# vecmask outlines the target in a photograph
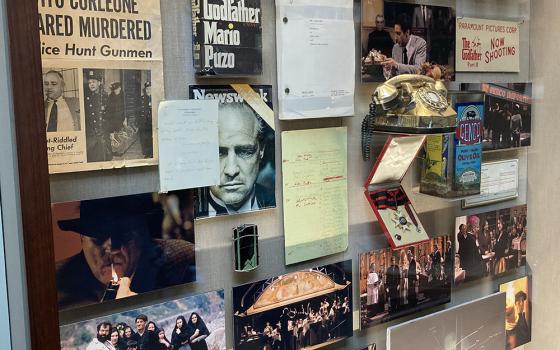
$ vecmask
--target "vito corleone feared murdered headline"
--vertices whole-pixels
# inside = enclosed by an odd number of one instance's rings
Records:
[[[64,38],[77,37],[85,39],[102,39],[148,41],[152,40],[152,25],[150,21],[144,18],[134,19],[135,16],[141,16],[139,0],[39,0],[39,8],[46,10],[39,17],[39,27],[41,35],[45,37],[57,37]],[[151,58],[153,53],[149,50],[125,50],[107,45],[80,47],[74,43],[67,42],[62,47],[41,42],[41,52],[43,56],[57,56],[61,55],[72,56],[132,57],[145,58]],[[120,15],[127,18],[116,18],[115,14]],[[64,10],[59,14],[55,12],[59,9]]]

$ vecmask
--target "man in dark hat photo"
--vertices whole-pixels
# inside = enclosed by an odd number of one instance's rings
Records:
[[[151,193],[82,201],[80,205],[80,215],[78,219],[58,220],[58,226],[63,231],[70,231],[80,234],[81,252],[56,263],[59,307],[62,309],[101,302],[110,299],[117,299],[170,286],[194,281],[195,275],[195,266],[194,243],[183,239],[160,239],[164,217],[164,212],[160,204],[154,202]]]
[[[120,131],[123,127],[125,119],[125,104],[124,95],[122,89],[122,85],[119,81],[111,83],[110,88],[111,92],[108,97],[106,118],[105,131],[110,135],[113,133]]]
[[[140,141],[142,153],[144,158],[151,158],[153,157],[152,114],[152,106],[151,85],[151,81],[147,81],[144,83],[143,94],[141,97],[141,102],[140,119],[138,124]]]
[[[112,153],[109,135],[106,131],[106,118],[108,97],[103,87],[103,71],[96,69],[84,69],[84,81],[86,85],[84,89],[85,105],[86,146],[87,158],[87,162],[93,162],[108,161],[112,160]]]

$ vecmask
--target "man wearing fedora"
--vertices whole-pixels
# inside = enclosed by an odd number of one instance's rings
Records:
[[[166,287],[193,281],[195,277],[194,244],[184,239],[158,239],[152,237],[161,237],[163,211],[159,204],[155,204],[150,193],[83,201],[80,206],[80,217],[76,219],[57,221],[61,230],[76,232],[81,235],[81,252],[57,263],[57,281],[59,306],[61,309],[101,302],[107,299],[106,290],[116,283],[117,290],[115,298],[122,298]]]

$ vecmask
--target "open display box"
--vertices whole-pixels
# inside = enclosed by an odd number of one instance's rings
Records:
[[[429,240],[427,234],[419,219],[417,214],[401,184],[402,180],[426,140],[426,135],[416,135],[412,136],[389,136],[365,184],[365,194],[380,225],[393,249],[399,249]]]

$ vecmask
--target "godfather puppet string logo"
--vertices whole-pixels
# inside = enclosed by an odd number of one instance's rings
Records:
[[[261,69],[261,24],[262,12],[260,6],[260,0],[192,0],[193,22],[193,40],[195,65],[198,74],[207,75],[212,75],[228,73],[247,74],[259,74]]]
[[[43,58],[69,58],[136,59],[161,59],[161,52],[159,0],[39,0],[39,28],[41,36],[41,53]]]

